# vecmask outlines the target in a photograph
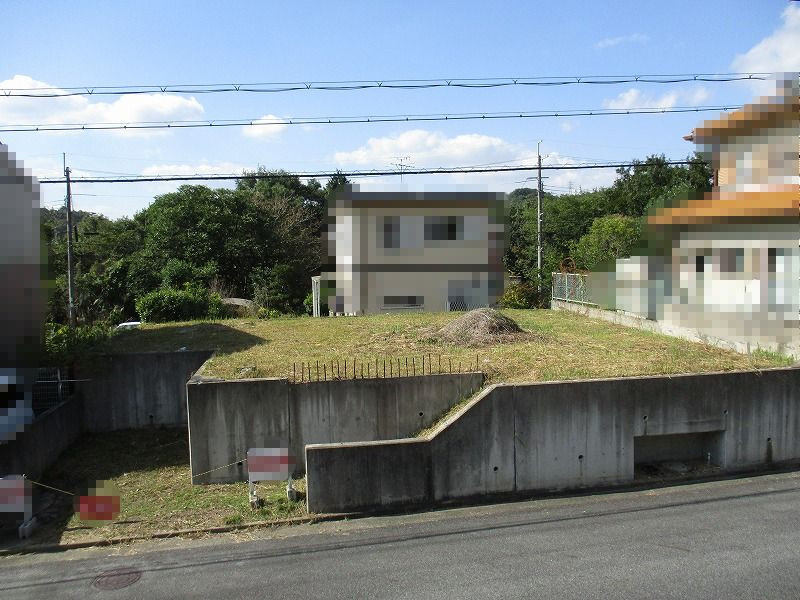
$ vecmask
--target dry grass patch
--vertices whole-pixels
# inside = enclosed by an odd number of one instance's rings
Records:
[[[257,486],[259,497],[266,499],[264,506],[256,511],[249,506],[247,482],[211,485],[192,485],[190,479],[188,436],[186,430],[162,429],[113,431],[100,434],[85,434],[59,458],[58,462],[43,475],[42,482],[60,489],[78,494],[86,493],[87,485],[99,479],[112,481],[120,491],[122,512],[115,522],[97,527],[88,526],[72,511],[72,497],[44,490],[46,509],[41,517],[42,525],[34,534],[31,543],[62,543],[130,536],[146,536],[157,532],[230,525],[258,521],[266,521],[306,515],[304,501],[292,502],[286,498],[285,482],[264,482]],[[296,486],[298,490],[305,492],[305,481],[300,479]]]

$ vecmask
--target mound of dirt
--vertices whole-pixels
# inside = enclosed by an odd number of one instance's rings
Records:
[[[437,340],[464,346],[479,346],[507,342],[519,341],[532,337],[529,333],[522,330],[518,324],[512,319],[491,308],[480,308],[466,313],[431,335],[430,337]]]

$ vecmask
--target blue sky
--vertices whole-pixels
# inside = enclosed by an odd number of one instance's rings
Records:
[[[0,87],[295,81],[654,74],[800,70],[800,3],[779,0],[745,1],[445,3],[411,2],[330,3],[202,2],[17,2],[7,0],[0,5],[5,50],[0,57]],[[546,164],[570,164],[599,160],[628,160],[656,152],[680,159],[693,149],[680,138],[710,114],[686,114],[585,117],[522,120],[330,125],[157,131],[148,135],[113,132],[45,133],[2,133],[0,138],[38,177],[60,175],[62,151],[76,175],[235,172],[260,165],[291,170],[314,170],[387,168],[401,155],[418,168],[507,162],[533,165],[539,139]],[[0,124],[282,117],[517,111],[740,104],[767,90],[743,82],[486,89],[304,91],[275,94],[158,95],[51,99],[0,98]],[[75,207],[116,217],[132,214],[176,184],[75,185]],[[478,184],[502,192],[523,186],[524,173],[406,177],[404,183],[415,190],[430,185]],[[550,172],[546,185],[556,192],[609,184],[614,170]],[[63,201],[64,186],[43,185],[43,205],[56,206]],[[398,183],[398,177],[384,177],[373,184]]]

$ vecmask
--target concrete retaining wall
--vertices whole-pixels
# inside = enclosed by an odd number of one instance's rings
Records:
[[[187,423],[186,400],[186,383],[212,353],[208,351],[189,351],[185,352],[155,352],[106,355],[97,359],[89,366],[84,366],[78,370],[78,379],[92,379],[87,383],[79,384],[78,390],[84,401],[84,429],[88,431],[104,431],[155,426],[185,427]]]
[[[196,378],[187,384],[191,469],[196,474],[237,461],[252,447],[261,447],[269,440],[284,440],[297,462],[297,472],[305,471],[305,444],[366,441],[402,438],[431,425],[448,408],[463,398],[472,395],[483,385],[484,378],[482,373],[466,373],[378,379],[364,379],[290,384],[284,379],[255,379],[228,381]],[[246,464],[242,463],[199,477],[193,476],[193,483],[219,483],[246,480]]]
[[[22,432],[17,434],[14,440],[0,444],[0,477],[9,474],[24,474],[33,479],[39,478],[46,468],[54,462],[63,451],[75,441],[81,432],[83,415],[81,400],[76,397],[58,405],[42,414]]]
[[[558,300],[551,300],[551,306],[552,310],[564,310],[577,313],[592,318],[602,319],[614,323],[647,331],[664,334],[694,342],[707,344],[724,349],[747,354],[758,348],[749,342],[738,339],[726,339],[703,333],[699,330],[663,321],[656,321],[618,311],[603,309],[588,305]],[[776,343],[762,345],[761,349],[778,352],[785,355],[800,359],[800,344],[794,343]]]
[[[635,448],[649,460],[677,458],[674,448],[710,455],[712,462],[727,471],[747,470],[767,462],[800,461],[800,367],[751,372],[740,372],[491,386],[424,440],[398,440],[376,443],[307,445],[306,449],[308,508],[310,512],[340,512],[398,504],[424,504],[492,494],[562,490],[630,483],[634,479]]]

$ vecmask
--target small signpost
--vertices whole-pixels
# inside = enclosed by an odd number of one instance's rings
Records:
[[[262,504],[255,492],[255,481],[274,481],[287,480],[287,495],[290,500],[296,500],[296,492],[292,486],[291,474],[294,468],[295,463],[293,458],[289,456],[288,448],[278,446],[267,448],[252,448],[248,450],[247,457],[249,492],[249,498],[251,505],[255,508]]]

